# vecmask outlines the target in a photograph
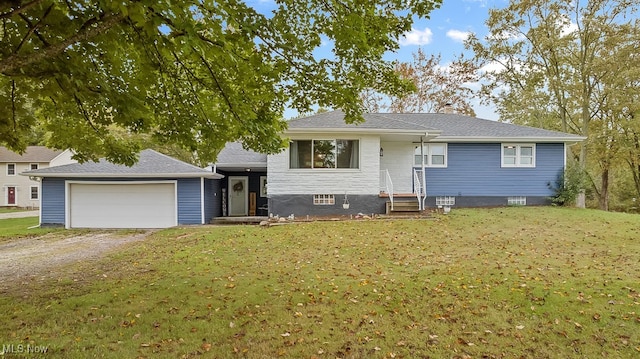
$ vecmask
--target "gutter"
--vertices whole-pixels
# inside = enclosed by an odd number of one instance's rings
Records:
[[[224,178],[224,176],[213,172],[191,173],[29,173],[30,171],[20,173],[20,175],[32,177],[53,178],[160,178],[158,177],[167,178],[202,178],[219,179]]]

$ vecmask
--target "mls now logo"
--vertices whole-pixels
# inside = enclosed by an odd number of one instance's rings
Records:
[[[0,355],[19,354],[42,354],[47,353],[49,347],[45,346],[41,346],[29,344],[2,344],[2,351],[0,351]]]

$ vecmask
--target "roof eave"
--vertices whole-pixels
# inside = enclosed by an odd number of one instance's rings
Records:
[[[146,179],[153,178],[199,178],[220,179],[225,177],[223,175],[211,172],[195,173],[140,173],[136,174],[124,173],[30,173],[28,171],[20,173],[20,175],[32,177],[68,178],[142,178]]]
[[[235,167],[239,168],[244,167],[267,167],[267,163],[266,161],[264,162],[236,162],[230,163],[232,162],[224,163],[215,163],[214,165],[217,167]]]
[[[518,142],[522,143],[526,142],[541,143],[577,143],[586,140],[586,137],[495,137],[473,136],[441,136],[436,139],[439,142],[480,142],[485,143],[494,142]]]
[[[398,135],[408,135],[406,136],[423,135],[426,133],[433,135],[438,135],[443,131],[432,129],[410,130],[395,129],[359,128],[290,128],[284,133],[287,134],[320,133],[344,133],[375,134]]]

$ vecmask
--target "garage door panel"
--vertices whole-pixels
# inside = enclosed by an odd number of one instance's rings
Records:
[[[70,227],[79,228],[162,228],[176,225],[176,215],[175,183],[113,184],[85,184],[75,183],[70,185]]]

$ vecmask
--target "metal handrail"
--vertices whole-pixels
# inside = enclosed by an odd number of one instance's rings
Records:
[[[421,200],[422,190],[423,187],[422,184],[421,176],[419,175],[423,171],[415,169],[414,170],[413,172],[414,176],[414,194],[416,195],[419,206],[419,208],[422,212],[423,208],[423,205]]]
[[[384,187],[385,191],[389,197],[391,208],[392,211],[394,207],[393,192],[393,184],[388,170],[381,170],[382,175],[383,173],[384,179]]]

